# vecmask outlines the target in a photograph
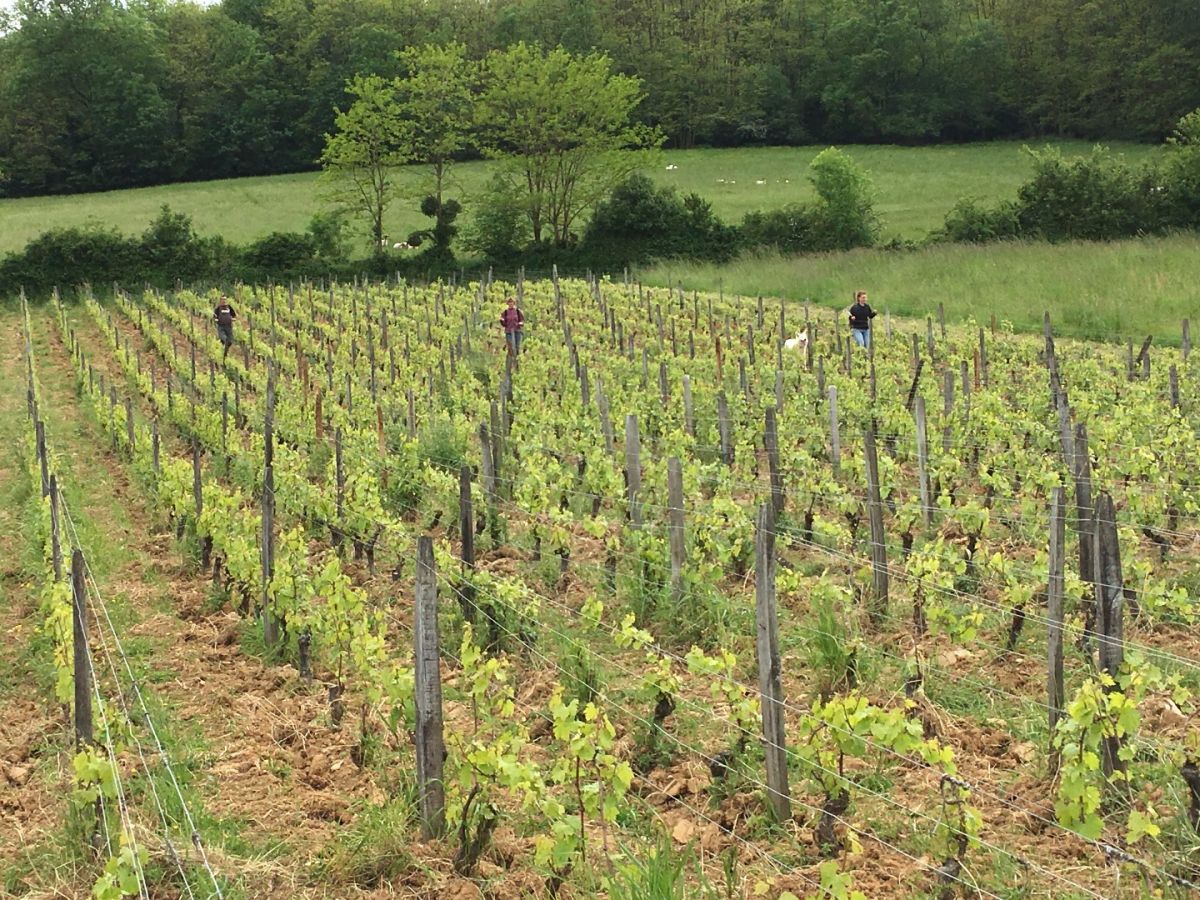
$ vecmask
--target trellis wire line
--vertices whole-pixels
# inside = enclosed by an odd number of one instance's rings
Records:
[[[985,790],[980,792],[1007,807],[1052,827],[1063,831],[1072,837],[1094,845],[1097,843],[1081,836],[1054,821],[1047,819],[1034,811],[1014,803],[993,790]],[[909,764],[925,765],[922,761],[915,757],[910,757],[888,748],[877,745],[868,738],[862,738],[867,745]],[[573,618],[580,618],[580,613],[557,603],[547,596],[529,588],[530,593]],[[717,672],[716,678],[739,688],[745,693],[754,694],[758,692],[757,688]],[[662,657],[670,659],[686,667],[686,660],[655,643],[654,652]],[[591,651],[596,657],[617,667],[628,675],[633,673],[609,657]],[[781,700],[780,706],[799,715],[807,715],[809,711]],[[550,628],[552,633],[578,646],[578,642]],[[616,637],[616,630],[609,626],[596,626]],[[477,588],[503,605],[508,605],[491,593]],[[846,730],[830,725],[836,730],[849,734]],[[1152,744],[1146,740],[1134,738],[1140,743]],[[453,592],[463,596],[458,588],[452,587]],[[694,705],[689,701],[683,698],[683,702]],[[539,620],[539,624],[545,625],[545,621]],[[731,724],[731,720],[723,719]]]
[[[1021,863],[1039,870],[1053,878],[1083,891],[1094,897],[1101,898],[1102,896],[1050,870],[1043,869],[1036,864],[1019,858],[1003,848],[977,837],[979,844]],[[858,789],[908,813],[938,824],[940,820],[936,820],[922,812],[904,806],[884,795],[857,784]],[[910,854],[869,832],[862,831],[840,816],[832,816],[857,833],[881,844],[909,858],[914,859]],[[597,690],[597,694],[635,720],[649,727],[650,722],[608,697],[603,691]],[[529,652],[537,656],[566,676],[582,683],[576,676],[568,672],[555,662],[534,649],[530,648]],[[664,730],[663,734],[690,752],[704,758],[708,758],[704,752],[683,742],[675,736]],[[680,702],[693,707],[710,716],[716,715],[712,709],[680,697]],[[815,762],[802,761],[805,765],[809,765],[841,780],[845,777],[827,769]],[[548,629],[559,638],[577,647],[587,647],[570,637],[552,629]],[[820,809],[796,798],[792,798],[797,804],[814,813],[824,813]],[[610,659],[599,657],[629,675],[636,674]],[[485,611],[481,610],[492,622],[515,638],[515,635]],[[748,776],[749,781],[769,793],[769,789],[766,784]],[[451,591],[462,596],[455,586],[442,575],[439,575]],[[504,601],[485,590],[477,589],[481,593],[504,605]],[[950,830],[958,834],[965,834],[947,823],[941,822]],[[732,720],[718,714],[716,717],[736,727]],[[919,863],[922,867],[935,871],[928,863]],[[975,888],[992,897],[997,896],[980,888]],[[784,747],[785,752],[794,758],[794,752]],[[589,649],[589,653],[599,656]],[[955,877],[956,882],[962,880]]]
[[[83,553],[84,571],[113,638],[159,755],[167,771],[191,833],[189,838],[199,851],[203,864],[212,882],[216,896],[222,898],[223,894],[210,864],[167,753],[163,745],[121,642],[95,578],[86,553]],[[130,711],[103,628],[99,630],[101,641],[126,717],[131,719]],[[164,829],[168,828],[165,811],[159,799],[156,786],[135,731],[130,731],[137,747]],[[65,496],[60,492],[60,502],[76,548],[83,550],[76,524]],[[194,896],[177,854],[171,842],[168,829],[163,835],[173,860],[178,868],[189,896]]]
[[[176,776],[168,754],[163,745],[143,695],[140,684],[135,675],[110,615],[108,607],[102,596],[93,571],[85,556],[85,571],[112,635],[134,694],[136,697],[160,758],[167,772],[189,829],[189,839],[199,852],[202,864],[211,881],[218,900],[223,897],[219,881],[209,862],[206,851]],[[75,526],[67,509],[68,520],[74,533]],[[119,690],[120,681],[114,670]]]

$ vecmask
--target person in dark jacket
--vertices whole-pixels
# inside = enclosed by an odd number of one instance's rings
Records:
[[[870,320],[876,316],[876,312],[870,307],[867,301],[867,291],[860,290],[855,292],[855,300],[849,311],[849,317],[852,334],[856,343],[860,346],[865,348],[870,346]]]
[[[524,318],[522,312],[517,308],[515,298],[510,296],[507,300],[507,306],[500,315],[500,323],[504,330],[508,352],[515,356],[519,354],[523,337],[522,331]]]
[[[236,313],[226,297],[222,296],[214,309],[213,318],[217,326],[219,338],[224,348],[223,353],[223,361],[226,357],[233,340],[232,326]]]

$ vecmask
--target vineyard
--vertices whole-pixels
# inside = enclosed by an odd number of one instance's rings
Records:
[[[74,749],[69,796],[59,802],[93,847],[81,878],[97,898],[314,896],[709,898],[1189,897],[1200,891],[1200,436],[1195,425],[1200,386],[1188,332],[1099,345],[1056,335],[1049,314],[1040,338],[993,320],[964,326],[879,316],[869,351],[849,340],[842,310],[558,277],[521,283],[300,285],[236,290],[234,343],[226,354],[210,322],[217,294],[145,292],[27,311],[9,335],[23,343],[24,440],[19,449],[36,514],[40,600],[33,615],[55,674],[41,705],[58,711],[57,741]],[[237,794],[297,808],[259,813],[256,829],[291,845],[278,866],[247,856],[197,825],[205,776],[188,785],[156,728],[156,689],[130,668],[120,616],[110,615],[61,483],[65,455],[43,418],[55,404],[79,405],[96,436],[94,464],[123,470],[199,601],[196,620],[233,623],[217,664],[240,679],[211,706],[266,717],[257,690],[293,712],[240,773]],[[510,293],[526,315],[521,357],[508,356],[496,319]],[[300,770],[319,754],[329,769],[318,804]],[[75,391],[45,389],[57,368]],[[224,734],[228,755],[251,721]],[[783,344],[801,329],[810,339],[799,352]]]

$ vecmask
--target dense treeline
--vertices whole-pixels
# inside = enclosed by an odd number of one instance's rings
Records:
[[[1121,0],[614,0],[225,0],[218,6],[102,0],[22,0],[0,39],[0,190],[9,195],[116,188],[158,182],[292,171],[315,167],[337,108],[347,107],[346,82],[359,74],[403,75],[398,49],[428,42],[462,41],[473,58],[521,40],[608,53],[618,71],[640,76],[646,95],[637,115],[662,129],[670,146],[829,142],[914,142],[1051,134],[1104,138],[1162,138],[1180,116],[1200,105],[1200,20],[1193,0],[1129,4]]]

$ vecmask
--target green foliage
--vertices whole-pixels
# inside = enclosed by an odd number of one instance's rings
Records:
[[[965,243],[980,243],[1017,237],[1020,231],[1017,205],[1012,202],[1002,202],[990,208],[975,198],[964,198],[959,200],[946,215],[942,233],[946,240]]]
[[[379,76],[358,76],[347,85],[347,91],[354,99],[346,110],[339,111],[334,124],[336,130],[327,137],[321,160],[329,197],[337,207],[363,216],[366,220],[372,248],[378,253],[385,241],[383,217],[395,194],[394,168],[412,159],[412,151],[406,140],[406,121],[395,97],[395,86]]]
[[[320,865],[322,875],[334,883],[349,884],[368,889],[377,888],[409,870],[413,863],[411,851],[412,834],[417,826],[417,811],[412,797],[401,797],[364,805],[356,811],[353,821],[347,828],[339,830],[336,842]]]
[[[599,202],[609,191],[652,158],[646,154],[661,145],[663,139],[658,130],[631,120],[642,95],[639,78],[613,73],[611,60],[599,52],[576,57],[560,47],[549,52],[523,42],[490,53],[484,63],[484,88],[481,96],[482,144],[488,154],[503,161],[503,169],[524,184],[526,210],[534,242],[546,241],[561,248],[575,241],[574,229],[579,216]]]
[[[463,245],[468,250],[482,254],[486,260],[507,264],[515,260],[532,235],[526,211],[526,203],[521,189],[514,180],[503,172],[497,171],[492,174],[475,203],[473,218],[463,234]]]
[[[744,246],[770,248],[785,252],[843,250],[875,244],[879,226],[873,210],[873,191],[869,177],[848,155],[836,148],[829,148],[817,155],[810,165],[810,179],[817,194],[817,202],[810,204],[792,204],[773,210],[748,213],[742,222],[742,237]]]
[[[879,226],[873,210],[873,190],[869,176],[844,152],[832,147],[817,155],[810,165],[810,177],[819,198],[813,209],[813,224],[816,242],[815,250],[842,250],[871,245],[875,242]]]
[[[656,187],[649,177],[638,173],[630,177],[616,187],[596,208],[584,234],[581,251],[589,259],[601,260],[610,265],[627,265],[656,259],[680,257],[726,261],[734,256],[738,248],[736,230],[720,221],[712,211],[711,205],[695,194],[682,198],[670,187]]]

